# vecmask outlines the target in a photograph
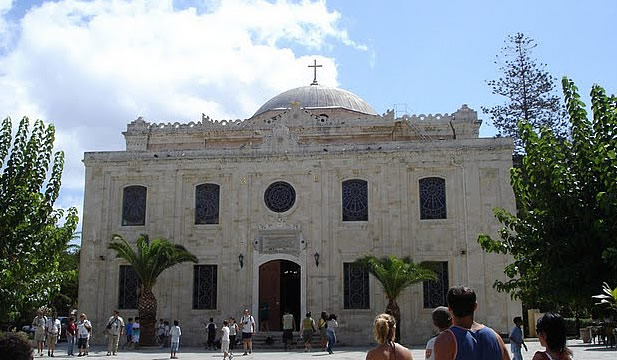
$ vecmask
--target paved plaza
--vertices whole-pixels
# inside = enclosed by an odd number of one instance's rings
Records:
[[[364,360],[370,347],[340,347],[334,349],[335,353],[331,356],[322,351],[306,353],[300,351],[294,352],[286,351],[257,351],[250,355],[242,356],[240,351],[234,358],[238,360],[282,360],[287,359],[310,360]],[[107,357],[105,347],[96,346],[91,349],[89,358],[103,358],[129,360],[162,360],[169,359],[169,353],[167,349],[141,349],[137,351],[120,351],[117,356]],[[574,360],[617,360],[617,348],[609,349],[601,345],[584,344],[579,340],[569,340],[568,345],[574,351]],[[219,352],[215,352],[193,347],[180,348],[177,358],[187,360],[221,360],[223,355]],[[529,351],[523,353],[523,359],[530,360],[536,350],[542,350],[537,340],[531,338],[527,343]],[[424,348],[420,346],[411,347],[414,360],[424,360]],[[55,358],[66,358],[65,343],[60,343]]]

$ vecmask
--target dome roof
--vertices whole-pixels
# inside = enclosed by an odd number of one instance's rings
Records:
[[[356,95],[346,90],[318,85],[310,85],[288,90],[274,97],[268,101],[257,110],[253,116],[256,116],[270,110],[279,110],[289,108],[292,102],[299,102],[301,107],[309,109],[314,108],[343,108],[354,111],[371,115],[378,115],[372,107],[366,102]]]

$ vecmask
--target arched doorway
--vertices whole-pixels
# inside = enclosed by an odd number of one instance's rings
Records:
[[[262,264],[259,268],[259,329],[262,331],[282,331],[282,316],[286,309],[292,313],[296,321],[296,328],[298,328],[301,313],[301,270],[300,265],[288,260],[273,260]]]

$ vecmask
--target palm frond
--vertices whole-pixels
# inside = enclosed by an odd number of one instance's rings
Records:
[[[142,234],[136,239],[135,250],[129,242],[120,235],[114,235],[112,241],[108,246],[108,248],[116,251],[116,256],[124,259],[132,265],[145,288],[152,288],[155,284],[157,279],[163,271],[177,264],[188,261],[195,262],[199,260],[184,247],[180,245],[174,244],[163,238],[157,238],[151,241],[147,234]]]
[[[387,298],[392,300],[396,300],[402,291],[412,284],[428,280],[437,280],[437,275],[433,271],[427,268],[422,265],[413,263],[410,258],[398,258],[395,256],[385,257],[380,259],[372,255],[367,255],[356,260],[356,263],[366,268],[370,274],[376,277],[382,287]]]

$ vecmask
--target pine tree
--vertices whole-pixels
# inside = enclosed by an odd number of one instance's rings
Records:
[[[556,80],[546,69],[546,64],[538,63],[536,59],[532,57],[532,51],[537,45],[533,39],[521,33],[509,35],[502,50],[495,63],[500,65],[499,70],[504,74],[499,79],[486,82],[492,89],[492,93],[506,97],[506,102],[501,105],[497,105],[490,108],[482,107],[483,111],[491,116],[491,120],[498,131],[498,135],[512,137],[516,147],[515,152],[521,152],[521,142],[518,132],[518,121],[524,121],[531,125],[534,130],[538,130],[543,127],[549,127],[557,137],[564,138],[568,135],[567,116],[556,92]]]

